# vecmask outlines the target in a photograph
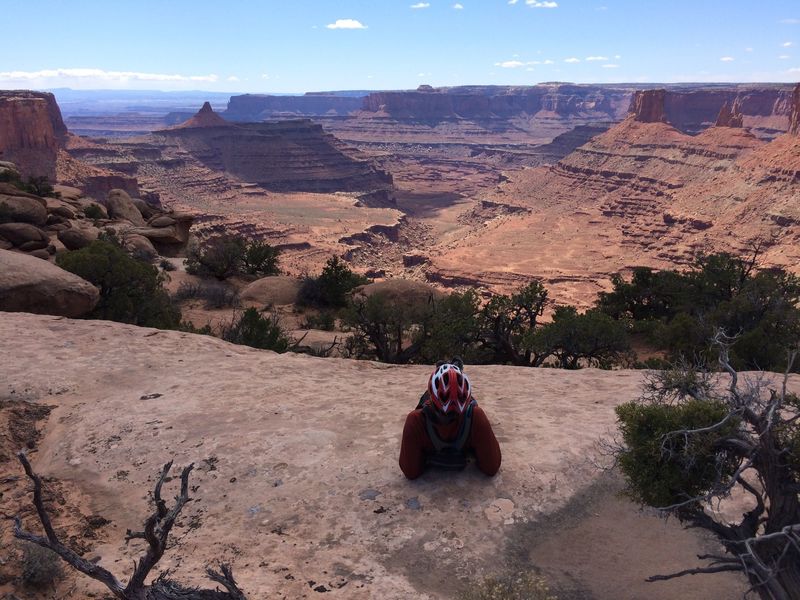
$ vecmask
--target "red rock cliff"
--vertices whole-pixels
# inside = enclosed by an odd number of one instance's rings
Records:
[[[740,109],[740,102],[738,98],[734,101],[732,106],[726,101],[720,110],[719,114],[716,121],[715,126],[720,127],[726,127],[741,128],[743,125],[743,116]]]
[[[795,87],[792,96],[792,101],[790,118],[789,133],[796,135],[800,135],[800,82]]]
[[[664,111],[666,91],[662,89],[650,90],[639,91],[634,94],[631,104],[630,112],[634,115],[634,120],[642,122],[666,122],[665,109]]]
[[[55,180],[56,160],[59,148],[63,147],[67,132],[58,106],[53,94],[20,90],[22,91],[0,91],[0,160],[15,162],[24,176],[43,175]]]

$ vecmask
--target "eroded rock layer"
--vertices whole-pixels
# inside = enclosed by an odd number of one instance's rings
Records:
[[[583,145],[551,167],[530,169],[508,175],[512,179],[488,197],[494,202],[527,208],[527,212],[505,214],[482,225],[431,257],[430,278],[451,283],[484,282],[505,290],[532,276],[542,277],[560,301],[591,305],[596,292],[608,286],[608,275],[639,264],[669,269],[687,263],[700,251],[748,252],[755,243],[761,245],[764,263],[796,270],[800,260],[800,137],[787,133],[768,143],[755,137],[747,128],[712,127],[695,136],[688,136],[661,120],[661,94],[641,94],[629,118]]]
[[[46,176],[52,180],[55,176],[56,162],[59,149],[63,146],[67,133],[59,108],[52,94],[25,90],[0,91],[0,160],[14,162],[24,176]]]

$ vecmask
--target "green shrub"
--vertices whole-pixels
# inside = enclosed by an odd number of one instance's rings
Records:
[[[198,245],[192,246],[188,249],[185,264],[188,273],[203,276],[211,276],[221,280],[236,275],[244,274],[260,276],[265,276],[278,274],[278,261],[279,251],[268,244],[260,241],[249,241],[241,236],[228,234],[211,238]]]
[[[23,546],[22,567],[21,577],[24,585],[34,588],[42,588],[51,586],[63,577],[63,571],[60,557],[52,551],[33,543],[25,542]]]
[[[180,310],[172,303],[168,293],[163,288],[164,276],[153,266],[130,257],[125,251],[108,241],[97,240],[84,248],[58,255],[56,259],[58,266],[79,276],[97,286],[100,292],[99,302],[88,318],[104,319],[142,326],[169,329],[175,328],[180,322]]]
[[[178,288],[173,297],[176,301],[181,301],[189,299],[200,299],[205,301],[204,307],[207,309],[218,309],[228,307],[236,308],[240,305],[239,295],[237,290],[221,282],[204,282],[200,283],[185,281],[180,283]]]
[[[703,494],[719,483],[719,476],[731,477],[736,469],[736,460],[727,456],[716,448],[716,442],[730,436],[739,426],[738,418],[731,418],[722,426],[708,432],[685,436],[674,432],[704,428],[720,422],[729,412],[724,402],[690,398],[680,403],[644,403],[633,401],[617,406],[616,411],[625,449],[619,455],[619,466],[629,482],[628,494],[636,501],[655,507],[664,507],[683,502]]]
[[[233,343],[250,346],[255,348],[272,350],[281,353],[288,350],[291,340],[280,325],[276,315],[265,316],[254,308],[248,308],[227,327],[223,329],[221,337],[225,340]]]
[[[608,368],[621,362],[624,356],[630,353],[630,346],[625,325],[596,310],[589,310],[580,315],[574,307],[561,306],[556,308],[551,322],[531,331],[521,344],[532,349],[534,355],[543,362],[546,357],[554,356],[559,367],[567,369],[576,369],[584,365]]]
[[[420,362],[433,363],[448,357],[457,356],[470,363],[485,362],[487,354],[479,348],[478,343],[480,336],[480,309],[478,295],[473,289],[462,293],[455,292],[433,302],[431,311],[424,323],[416,332],[415,337],[420,346]]]
[[[246,245],[243,257],[243,269],[246,274],[262,277],[279,274],[278,261],[280,251],[266,243],[261,241],[253,241]]]
[[[94,204],[90,204],[83,209],[83,212],[86,218],[95,220],[102,219],[105,217],[102,209],[98,205]]]
[[[317,314],[310,314],[306,315],[302,328],[307,329],[315,329],[327,331],[334,331],[336,320],[334,313],[330,311],[322,311]]]
[[[747,259],[726,253],[698,256],[690,271],[656,271],[642,267],[634,269],[631,281],[627,282],[619,275],[612,277],[613,291],[600,294],[597,305],[600,311],[616,319],[631,320],[631,330],[648,333],[651,344],[668,351],[672,360],[685,357],[700,365],[713,359],[708,341],[718,329],[737,339],[731,349],[731,364],[738,369],[761,369],[782,371],[786,364],[785,348],[796,345],[800,338],[800,278],[779,269],[756,269],[757,253]]]
[[[341,308],[346,306],[350,292],[356,287],[368,283],[369,279],[352,271],[342,260],[333,255],[327,262],[321,273],[318,277],[305,277],[298,294],[298,303],[302,306],[310,306],[320,308]]]

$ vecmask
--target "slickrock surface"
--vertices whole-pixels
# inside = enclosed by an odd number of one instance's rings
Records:
[[[124,531],[142,526],[147,495],[162,464],[174,458],[178,467],[194,462],[192,498],[174,531],[174,543],[160,565],[182,581],[201,582],[203,565],[217,559],[232,560],[238,580],[252,599],[317,597],[357,599],[451,598],[474,577],[541,567],[562,592],[600,599],[734,598],[745,590],[737,577],[726,574],[646,585],[644,576],[694,565],[694,554],[712,549],[711,542],[638,510],[615,496],[616,481],[601,474],[592,463],[597,441],[614,427],[613,406],[638,395],[642,372],[468,367],[477,397],[490,417],[504,453],[499,475],[486,479],[473,465],[461,473],[429,473],[413,483],[404,479],[397,465],[402,423],[424,388],[430,366],[401,366],[273,353],[228,344],[216,338],[107,323],[18,314],[0,317],[0,338],[15,341],[0,350],[0,399],[54,405],[33,460],[36,470],[71,490],[61,511],[73,506],[112,521],[92,540],[77,536],[104,565],[123,577],[142,548],[138,542],[123,544]],[[4,510],[14,513],[30,502],[25,484],[5,481]],[[64,586],[65,598],[78,599],[103,590],[92,581],[74,578]],[[166,486],[164,497],[172,496],[174,481]]]

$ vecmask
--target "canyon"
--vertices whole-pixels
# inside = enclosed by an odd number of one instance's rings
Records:
[[[640,265],[664,268],[687,265],[696,253],[727,249],[745,253],[758,244],[764,264],[793,269],[797,261],[797,91],[788,85],[673,85],[651,89],[638,85],[596,86],[553,83],[524,87],[476,86],[399,91],[308,94],[304,96],[233,96],[225,111],[214,111],[209,103],[181,123],[140,135],[115,138],[83,138],[66,132],[56,104],[44,94],[38,102],[36,142],[60,181],[102,198],[111,188],[123,188],[133,197],[147,197],[194,216],[194,231],[201,237],[228,230],[262,238],[284,249],[289,274],[314,271],[332,254],[341,254],[362,271],[385,277],[402,276],[449,287],[477,286],[486,293],[510,290],[533,277],[542,278],[557,301],[589,306],[598,291],[607,289],[610,275]],[[5,155],[22,158],[26,142],[16,133],[2,140]]]

